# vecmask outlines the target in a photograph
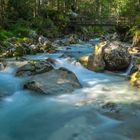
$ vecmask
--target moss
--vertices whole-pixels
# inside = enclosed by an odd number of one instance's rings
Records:
[[[136,60],[136,64],[139,65],[140,65],[140,58],[137,58]]]
[[[136,72],[136,78],[139,79],[140,79],[140,71]]]
[[[16,38],[16,42],[19,43],[30,42],[31,40],[29,38],[25,37],[21,38],[23,37],[19,38]]]
[[[135,36],[140,36],[140,27],[136,26],[133,26],[130,30],[132,35]]]

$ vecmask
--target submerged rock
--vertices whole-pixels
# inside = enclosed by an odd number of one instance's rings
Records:
[[[48,72],[34,76],[24,85],[24,89],[25,88],[39,92],[49,95],[59,94],[68,93],[72,92],[73,91],[78,88],[81,88],[81,86],[79,82],[74,73],[71,72],[66,69],[62,69],[62,68],[58,70],[52,70]]]
[[[102,110],[103,108],[104,112],[110,112],[111,114],[111,112],[115,113],[119,113],[120,112],[120,108],[116,103],[112,102],[108,102],[103,105],[102,106]]]
[[[29,61],[28,63],[18,69],[16,73],[16,76],[29,76],[42,73],[47,72],[53,69],[53,67],[48,63],[50,62],[44,61]]]

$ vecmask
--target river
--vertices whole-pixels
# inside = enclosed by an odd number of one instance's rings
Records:
[[[84,88],[76,90],[72,93],[68,93],[61,95],[51,96],[41,95],[37,93],[27,90],[23,90],[23,83],[29,78],[19,78],[14,76],[16,69],[20,64],[20,62],[10,62],[6,69],[0,72],[0,93],[8,96],[0,98],[0,140],[140,140],[140,95],[140,91],[135,88],[130,86],[128,82],[126,77],[120,76],[113,74],[111,75],[103,73],[97,73],[90,71],[86,69],[73,59],[70,58],[78,55],[77,54],[81,55],[79,49],[87,53],[85,54],[91,53],[92,48],[89,44],[85,44],[90,48],[88,49],[82,48],[80,45],[72,51],[75,53],[70,52],[71,49],[61,50],[59,53],[50,55],[46,54],[40,54],[33,56],[27,56],[28,59],[46,59],[47,57],[51,57],[56,58],[57,62],[54,68],[64,67],[74,72],[83,87]],[[114,109],[102,107],[109,102],[113,102],[115,105]],[[59,57],[65,52],[72,55],[68,57]]]

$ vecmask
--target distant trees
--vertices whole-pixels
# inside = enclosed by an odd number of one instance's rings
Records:
[[[5,1],[4,0],[0,0],[0,25],[4,25],[5,17]]]
[[[121,16],[132,17],[131,14],[134,17],[139,14],[140,8],[140,0],[0,0],[0,24],[1,26],[5,24],[5,22],[13,19],[13,20],[21,18],[28,20],[45,15],[47,15],[50,11],[54,12],[55,11],[64,14],[68,13],[70,11],[77,12],[81,15],[89,16],[94,18],[104,16]]]

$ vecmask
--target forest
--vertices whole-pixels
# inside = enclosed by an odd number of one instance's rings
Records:
[[[71,18],[81,17],[89,19],[95,19],[101,21],[103,18],[107,20],[111,18],[116,18],[118,19],[122,17],[129,19],[132,23],[131,24],[132,28],[134,26],[139,26],[140,5],[140,1],[138,0],[84,0],[1,0],[0,3],[0,15],[1,35],[0,35],[2,39],[7,37],[13,34],[16,36],[20,30],[23,30],[23,32],[29,32],[29,30],[35,30],[41,34],[51,37],[61,36],[65,31],[67,35],[70,32],[75,32],[70,30],[68,30],[68,28],[71,22]],[[83,31],[82,27],[78,27],[77,31]],[[93,26],[92,29],[88,31],[90,32],[94,31]],[[97,31],[102,32],[104,31],[98,29],[97,30]],[[4,31],[6,32],[8,33],[4,33]]]
[[[0,0],[0,140],[140,140],[140,55],[140,0]]]

